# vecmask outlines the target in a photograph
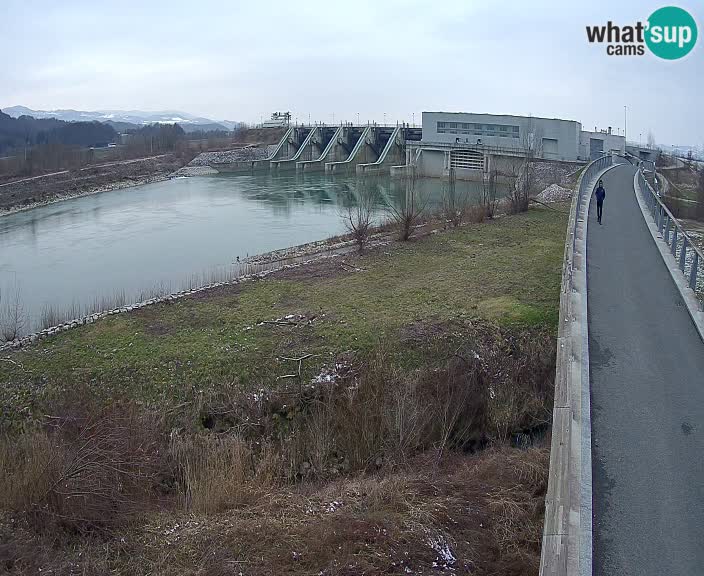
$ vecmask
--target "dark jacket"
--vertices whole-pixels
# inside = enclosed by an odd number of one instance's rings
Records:
[[[606,195],[605,189],[601,186],[600,186],[596,189],[595,193],[596,197],[598,203],[602,203]]]

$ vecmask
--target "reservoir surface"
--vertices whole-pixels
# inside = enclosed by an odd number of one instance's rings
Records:
[[[322,175],[265,175],[223,175],[181,178],[71,199],[0,217],[0,288],[5,308],[11,301],[20,301],[25,318],[25,332],[36,330],[52,314],[68,319],[111,303],[133,303],[155,292],[171,292],[212,279],[214,270],[227,270],[237,259],[322,239],[346,232],[343,217],[361,193],[373,196],[376,221],[388,218],[390,205],[398,206],[408,197],[408,181],[387,178],[361,179]],[[429,211],[439,208],[448,185],[440,179],[418,179],[414,192]],[[457,181],[455,192],[478,204],[481,195],[481,184]]]

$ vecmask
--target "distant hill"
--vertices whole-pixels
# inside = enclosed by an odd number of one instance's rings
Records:
[[[0,111],[0,155],[11,151],[42,144],[58,144],[85,147],[105,145],[116,140],[117,134],[114,128],[104,123],[96,121],[67,122],[51,118],[36,119],[27,115],[21,115],[17,119]]]
[[[157,123],[170,124],[178,123],[187,132],[197,131],[230,130],[238,123],[230,121],[219,123],[207,118],[197,116],[184,112],[171,110],[148,112],[150,111],[133,110],[127,111],[119,110],[84,111],[69,109],[47,110],[35,110],[22,106],[13,106],[3,109],[3,112],[14,118],[18,118],[24,115],[40,119],[54,118],[68,122],[85,121],[96,121],[110,124],[119,131],[133,129],[146,125]],[[134,125],[129,129],[125,124]]]

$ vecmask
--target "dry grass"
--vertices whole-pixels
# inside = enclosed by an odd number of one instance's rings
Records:
[[[10,574],[30,574],[47,567],[59,574],[149,573],[154,574],[406,574],[408,569],[417,573],[536,574],[538,563],[548,456],[546,448],[511,449],[508,442],[546,425],[552,398],[554,352],[550,333],[539,330],[515,331],[488,323],[415,324],[404,336],[404,346],[428,357],[422,368],[404,370],[382,345],[363,361],[345,357],[334,381],[250,394],[223,385],[218,394],[186,407],[191,416],[153,413],[143,407],[118,402],[105,409],[91,403],[89,394],[57,403],[41,426],[1,439],[0,447],[0,500],[8,525],[0,526],[0,565]],[[207,427],[196,430],[186,424],[197,416]],[[42,548],[42,554],[31,555],[32,547]]]
[[[57,525],[71,532],[88,533],[112,529],[143,510],[146,503],[153,501],[160,468],[160,438],[147,416],[134,408],[116,405],[96,412],[79,413],[48,418],[45,428],[31,431],[14,438],[4,437],[0,443],[0,490],[4,510],[27,513],[37,527],[48,528]]]
[[[57,568],[75,563],[75,573],[98,574],[107,572],[162,575],[245,574],[249,575],[290,574],[354,575],[361,574],[441,574],[512,575],[537,574],[543,500],[547,482],[548,449],[542,448],[523,450],[505,448],[474,455],[455,454],[438,467],[424,455],[414,458],[408,468],[384,475],[353,476],[323,484],[305,483],[262,495],[256,502],[217,514],[156,514],[140,527],[119,533],[111,542],[91,542],[78,549],[50,546],[50,535],[34,535],[15,526],[13,536],[0,529],[5,545],[0,551],[0,558],[14,575],[34,573],[49,560]],[[35,558],[26,552],[28,542],[45,552]]]

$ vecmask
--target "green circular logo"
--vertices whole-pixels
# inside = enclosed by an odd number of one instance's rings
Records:
[[[692,50],[697,40],[697,26],[693,17],[684,9],[672,6],[668,6],[659,9],[651,14],[645,27],[645,42],[652,53],[661,58],[671,60],[682,58]]]

